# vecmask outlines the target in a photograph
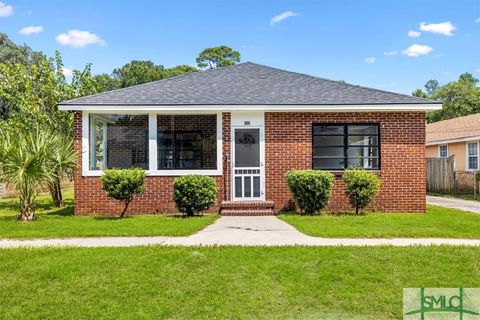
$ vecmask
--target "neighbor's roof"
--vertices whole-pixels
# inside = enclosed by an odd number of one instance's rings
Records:
[[[463,139],[480,136],[480,113],[451,119],[428,124],[426,130],[426,142],[430,144],[435,144],[435,142],[441,142],[449,140]]]
[[[125,88],[83,97],[59,103],[67,110],[69,106],[102,105],[140,106],[183,105],[336,105],[419,104],[441,104],[438,102],[421,98],[348,84],[312,76],[278,69],[249,62],[228,67],[197,72]]]

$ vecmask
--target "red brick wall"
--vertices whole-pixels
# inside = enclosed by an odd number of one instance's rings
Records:
[[[110,215],[118,214],[122,208],[122,204],[118,201],[107,197],[101,188],[101,183],[99,177],[83,177],[81,160],[82,112],[75,112],[74,121],[74,126],[75,148],[78,154],[77,158],[78,162],[74,177],[75,188],[74,193],[75,211],[75,215],[99,214]],[[172,184],[175,177],[165,177],[153,176],[146,178],[144,194],[135,198],[128,210],[128,214],[175,212],[175,207],[172,197]],[[229,154],[230,124],[230,113],[223,113],[223,128],[224,152]],[[222,176],[215,176],[219,189],[218,204],[225,197],[225,184]],[[212,209],[212,211],[218,211],[218,206]]]
[[[425,212],[425,114],[421,112],[385,112],[383,113],[265,113],[266,199],[273,200],[277,211],[288,208],[291,204],[291,197],[285,182],[284,173],[291,169],[310,169],[312,161],[312,123],[379,123],[381,138],[381,170],[379,174],[382,180],[381,191],[370,208],[385,211],[410,212]],[[75,175],[75,214],[82,215],[95,213],[112,215],[118,213],[122,207],[119,202],[108,198],[101,189],[99,177],[81,177],[81,161],[79,161]],[[130,214],[140,213],[173,212],[175,208],[172,199],[172,184],[174,177],[155,177],[146,177],[145,194],[136,198],[128,209]],[[230,180],[230,128],[231,118],[230,113],[223,113],[223,165],[224,177],[216,177],[220,192],[218,201],[230,198],[231,191]],[[337,176],[333,192],[328,210],[346,210],[350,208],[342,186],[341,177]],[[76,112],[74,126],[76,151],[81,152],[81,133],[82,121],[81,112]],[[218,210],[218,206],[212,209]]]
[[[290,169],[312,169],[312,123],[379,123],[381,139],[381,170],[380,175],[382,182],[381,191],[370,208],[385,211],[408,212],[425,212],[425,183],[426,179],[425,158],[425,113],[421,112],[346,113],[287,113],[265,113],[266,199],[274,201],[276,211],[291,207],[291,197],[283,175]],[[348,200],[343,190],[341,176],[337,175],[330,203],[327,209],[333,211],[350,209]]]

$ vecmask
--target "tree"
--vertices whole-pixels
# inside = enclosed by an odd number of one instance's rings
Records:
[[[0,32],[0,63],[7,63],[14,64],[18,63],[29,67],[34,64],[38,64],[42,61],[47,59],[45,55],[40,52],[34,51],[29,47],[25,45],[21,46],[17,45],[10,40],[6,34]]]
[[[97,91],[100,92],[108,91],[113,90],[120,88],[120,81],[116,78],[108,74],[99,74],[101,75],[96,75],[95,74],[94,79],[96,83]]]
[[[161,65],[155,65],[152,61],[140,60],[133,60],[120,68],[114,69],[112,74],[115,79],[119,82],[122,88],[145,83],[157,80],[164,79],[164,67]]]
[[[38,127],[34,127],[29,130],[20,131],[4,130],[0,130],[0,182],[7,182],[15,189],[19,196],[20,213],[17,219],[25,221],[31,221],[35,220],[35,199],[38,193],[38,189],[42,184],[49,183],[57,178],[52,156],[58,154],[58,149],[62,143],[58,136],[48,131],[43,130]]]
[[[426,83],[425,87],[425,91],[421,89],[416,89],[411,95],[442,101],[443,105],[442,110],[434,111],[427,114],[427,121],[432,122],[454,118],[480,112],[480,87],[477,86],[478,80],[470,73],[465,73],[460,75],[457,81],[450,82],[445,85],[440,86],[436,80],[431,80]]]
[[[134,168],[132,169],[108,169],[104,171],[104,175],[101,177],[102,185],[102,189],[106,192],[108,196],[120,201],[124,202],[124,208],[118,218],[123,218],[129,206],[135,195],[144,193],[144,187],[145,171],[139,168]]]
[[[233,65],[240,61],[241,58],[240,53],[227,46],[220,46],[209,48],[204,49],[198,56],[196,60],[198,67],[204,69],[214,69]]]
[[[166,69],[164,78],[167,78],[195,72],[200,71],[195,67],[187,65],[179,65],[174,67]]]

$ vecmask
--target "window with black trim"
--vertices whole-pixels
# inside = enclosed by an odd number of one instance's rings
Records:
[[[313,169],[332,170],[341,170],[358,167],[367,169],[378,170],[380,167],[380,133],[378,124],[313,124]]]

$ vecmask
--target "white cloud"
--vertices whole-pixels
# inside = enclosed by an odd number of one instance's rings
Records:
[[[450,21],[445,21],[447,22],[427,24],[426,22],[421,22],[420,25],[420,30],[422,31],[429,32],[437,34],[439,34],[447,36],[451,36],[453,35],[453,31],[457,29],[456,28]]]
[[[277,15],[270,19],[270,25],[272,26],[290,17],[298,16],[299,14],[292,11],[287,11]]]
[[[5,17],[9,16],[13,14],[13,7],[2,2],[0,2],[0,17]]]
[[[434,49],[426,45],[413,44],[406,49],[402,51],[402,55],[403,54],[409,57],[417,57],[428,54],[429,53]]]
[[[18,32],[19,34],[28,35],[42,32],[43,31],[43,27],[41,26],[28,26],[23,28]]]
[[[445,54],[442,53],[438,54],[432,57],[432,59],[436,59],[445,56],[443,55]]]
[[[478,17],[475,21],[475,23],[480,23],[480,17]]]
[[[72,76],[73,72],[73,69],[71,69],[66,67],[62,67],[62,72],[65,77],[69,77]]]
[[[398,52],[398,50],[394,50],[390,51],[384,52],[384,55],[387,56],[393,56],[397,54]]]
[[[87,31],[83,31],[75,29],[70,30],[66,33],[61,34],[56,37],[56,41],[63,45],[70,46],[74,48],[81,48],[93,44],[105,45],[107,43],[102,38],[95,34],[91,33]]]
[[[408,36],[411,37],[416,38],[420,37],[421,33],[422,32],[411,30],[408,32]]]
[[[364,59],[365,63],[370,64],[371,64],[375,63],[376,59],[375,57],[368,57]]]

